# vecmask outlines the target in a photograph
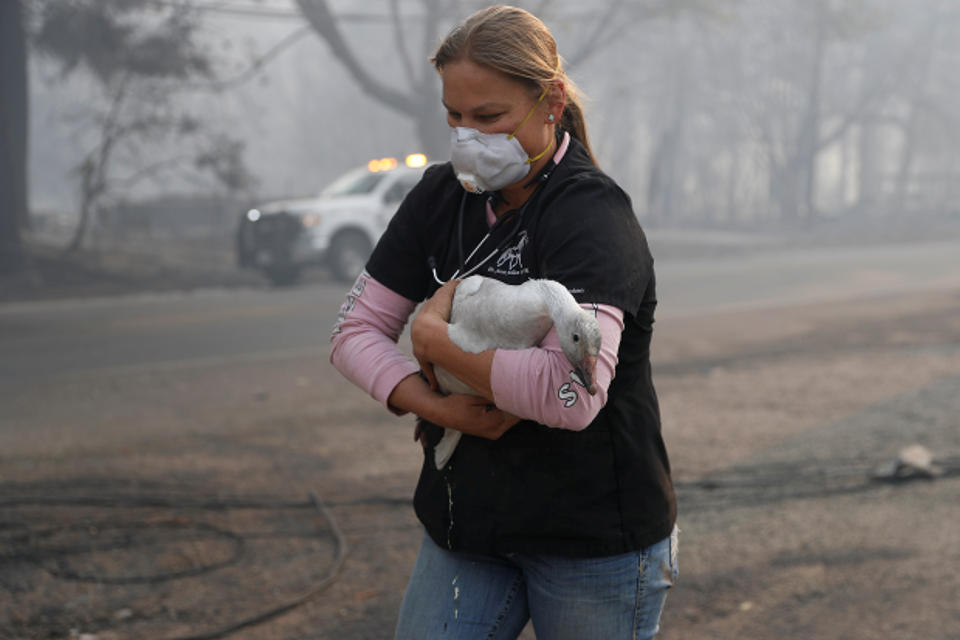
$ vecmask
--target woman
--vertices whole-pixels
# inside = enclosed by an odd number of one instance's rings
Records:
[[[655,637],[666,592],[676,575],[676,507],[650,370],[649,349],[656,300],[651,256],[627,195],[595,166],[574,85],[564,74],[552,35],[537,17],[514,7],[494,6],[474,14],[450,33],[432,60],[442,77],[442,97],[452,138],[452,162],[430,168],[401,205],[344,305],[332,338],[331,362],[344,374],[397,414],[412,412],[419,416],[417,433],[426,453],[413,504],[427,531],[401,609],[396,638],[515,638],[530,618],[540,640]],[[535,349],[465,354],[449,340],[446,329],[456,279],[475,272],[514,285],[532,277],[561,281],[583,306],[596,312],[604,338],[595,373],[596,395],[587,394],[560,350],[555,330]],[[477,395],[441,395],[435,389],[432,365],[439,365],[473,387]],[[444,426],[465,433],[449,463],[437,470],[432,452]],[[410,327],[416,364],[394,345],[418,302],[425,301]]]

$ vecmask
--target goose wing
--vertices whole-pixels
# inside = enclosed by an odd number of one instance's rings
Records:
[[[534,280],[518,285],[509,285],[483,276],[471,276],[463,281],[457,288],[454,298],[449,329],[450,339],[463,350],[474,353],[494,348],[519,349],[531,347],[539,343],[553,325],[540,287]]]

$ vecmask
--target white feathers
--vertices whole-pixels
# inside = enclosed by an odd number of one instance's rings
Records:
[[[450,339],[465,352],[478,353],[490,349],[522,349],[539,345],[552,326],[556,325],[562,349],[591,394],[595,391],[593,379],[600,342],[600,332],[597,319],[581,307],[563,285],[553,280],[529,280],[519,285],[510,285],[488,278],[474,275],[459,283],[454,295],[448,332]],[[438,469],[443,468],[453,454],[461,435],[459,431],[446,429],[443,437],[434,450],[435,463]],[[439,366],[434,369],[442,392],[474,394],[478,393]]]

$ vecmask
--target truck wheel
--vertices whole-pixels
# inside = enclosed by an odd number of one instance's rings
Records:
[[[350,231],[335,236],[331,244],[329,259],[329,265],[333,275],[338,281],[351,284],[364,268],[372,250],[372,246],[369,240],[360,232]]]
[[[300,268],[294,265],[271,266],[264,270],[264,273],[274,286],[285,286],[294,284],[299,280],[300,272]]]

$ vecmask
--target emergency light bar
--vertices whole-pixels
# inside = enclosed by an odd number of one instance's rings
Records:
[[[398,159],[391,157],[383,157],[385,158],[374,159],[370,160],[367,165],[368,170],[372,173],[387,171],[394,169],[398,166]],[[407,167],[414,168],[425,167],[428,162],[427,155],[420,153],[406,155],[404,163]]]

